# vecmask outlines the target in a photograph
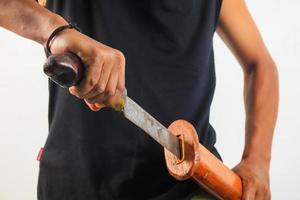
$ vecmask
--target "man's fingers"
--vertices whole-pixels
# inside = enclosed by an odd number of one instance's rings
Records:
[[[269,189],[265,194],[264,196],[264,200],[271,200],[271,193]]]
[[[99,89],[98,91],[98,88],[95,86],[93,89],[86,94],[82,96],[81,97],[85,99],[89,99],[94,97],[102,93]]]
[[[117,86],[118,90],[123,91],[125,88],[125,59],[124,59],[120,66],[118,67],[120,67],[119,74],[118,82]]]
[[[108,97],[105,93],[101,93],[91,98],[87,99],[85,99],[85,101],[91,104],[100,103],[102,103],[106,101]]]
[[[244,181],[243,182],[243,191],[242,200],[256,200],[255,197],[256,193],[256,189],[255,184]]]
[[[101,74],[99,80],[96,87],[97,87],[98,90],[102,92],[106,92],[107,86],[107,84],[109,80],[110,74],[112,73],[111,71],[113,67],[112,63],[108,63],[104,64],[107,65],[102,69]]]
[[[85,98],[83,97],[90,92],[95,86],[97,84],[100,77],[100,73],[102,68],[102,64],[97,64],[101,62],[96,62],[85,69],[84,74],[85,74],[84,77],[79,84],[79,85],[74,87],[74,86],[69,89],[71,93],[72,94],[81,98]]]
[[[114,68],[111,74],[110,75],[106,88],[106,94],[109,96],[113,96],[115,94],[118,81],[118,69]]]
[[[90,103],[91,104],[97,103],[101,103],[105,101],[109,96],[113,96],[115,94],[118,80],[118,73],[116,70],[111,72],[108,82],[106,86],[105,92],[100,93],[102,92],[96,89],[99,88],[96,86],[87,94],[82,97],[85,98],[86,102]]]
[[[270,200],[271,198],[270,190],[267,186],[261,185],[257,191],[256,193],[256,197],[255,200]]]
[[[95,111],[95,112],[100,110],[100,109],[104,107],[104,105],[99,103],[94,103],[96,104],[88,103],[85,99],[85,102],[89,108],[93,111]]]
[[[90,99],[102,93],[104,93],[104,89],[103,89],[99,87],[99,83],[100,77],[101,76],[100,74],[98,82],[91,91],[90,90],[87,94],[83,95],[83,98],[88,99]]]
[[[259,191],[257,191],[255,196],[255,200],[268,200],[264,198],[266,197],[265,196],[263,192]]]
[[[120,51],[113,49],[109,47],[102,46],[96,49],[86,56],[85,63],[87,67],[84,72],[84,76],[78,86],[74,86],[69,88],[70,93],[84,100],[91,109],[95,111],[100,110],[94,104],[99,102],[100,107],[107,104],[115,95],[117,89],[123,92],[125,85],[125,57]]]
[[[118,77],[117,89],[120,91],[124,91],[125,87],[125,78],[123,74],[121,72]]]

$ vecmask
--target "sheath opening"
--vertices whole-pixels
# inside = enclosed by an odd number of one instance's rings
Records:
[[[177,165],[181,163],[185,160],[185,147],[184,136],[185,135],[181,134],[176,136],[179,138],[180,152],[180,158],[176,157],[176,163]]]

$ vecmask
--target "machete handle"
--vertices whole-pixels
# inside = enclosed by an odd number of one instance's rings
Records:
[[[64,88],[68,88],[70,87],[78,84],[82,77],[83,72],[84,68],[82,63],[79,57],[72,53],[66,53],[62,54],[53,54],[49,56],[44,64],[43,69],[44,73],[53,81],[59,85]]]
[[[242,183],[240,177],[231,170],[226,166],[217,158],[202,145],[199,142],[197,133],[194,127],[188,122],[184,120],[175,120],[167,129],[173,134],[182,138],[182,142],[184,142],[183,148],[185,149],[180,151],[185,153],[183,154],[184,159],[179,161],[178,158],[166,149],[165,150],[165,156],[167,167],[169,172],[175,179],[180,180],[184,180],[191,178],[200,186],[217,198],[221,200],[240,200],[242,196]]]
[[[52,54],[49,56],[44,64],[43,69],[44,73],[54,82],[58,84],[60,86],[64,88],[68,88],[72,86],[76,86],[80,82],[84,75],[84,65],[81,59],[76,55],[72,53],[65,53],[63,54]],[[121,98],[117,99],[114,99],[109,102],[109,106],[118,111],[122,110],[125,104],[126,88],[123,94],[121,94]],[[95,104],[90,105],[96,108],[94,109],[100,108]]]

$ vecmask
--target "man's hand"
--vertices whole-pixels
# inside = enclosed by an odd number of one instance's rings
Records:
[[[81,58],[85,65],[84,79],[78,85],[69,88],[70,93],[79,98],[84,99],[87,104],[93,111],[97,111],[103,107],[108,106],[112,99],[116,99],[116,96],[120,96],[125,87],[125,56],[119,51],[96,41],[88,37],[73,29],[67,29],[62,32],[53,39],[50,45],[51,51],[54,54],[59,53],[70,52],[74,53]]]
[[[243,159],[237,166],[233,168],[233,172],[234,171],[241,177],[243,186],[243,193],[242,200],[269,200],[271,199],[271,195],[269,181],[269,173],[268,164],[263,164],[260,162],[253,160]]]
[[[123,54],[119,51],[98,42],[86,36],[75,30],[68,29],[58,34],[52,41],[50,45],[52,53],[57,53],[72,52],[79,56],[83,61],[86,67],[84,77],[80,84],[78,86],[70,88],[70,93],[80,98],[84,99],[91,109],[95,111],[105,106],[109,105],[116,96],[121,95],[125,84],[125,59]],[[46,41],[55,28],[67,24],[67,22],[60,16],[47,10],[34,1],[22,0],[0,0],[0,26],[12,31],[22,36],[35,41],[45,46]]]

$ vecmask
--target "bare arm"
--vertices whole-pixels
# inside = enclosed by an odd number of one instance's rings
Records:
[[[241,163],[234,170],[240,175],[243,180],[244,190],[243,199],[246,200],[265,200],[270,199],[269,178],[269,171],[271,155],[272,138],[277,116],[279,95],[278,88],[278,78],[277,69],[267,49],[253,20],[250,15],[244,0],[223,0],[223,4],[221,10],[219,23],[217,29],[218,33],[240,62],[244,72],[244,98],[246,114],[245,141],[245,145]]]
[[[51,49],[52,53],[56,53],[72,52],[81,58],[85,65],[85,77],[78,86],[74,86],[69,89],[70,93],[79,98],[84,99],[87,104],[94,112],[107,105],[107,104],[115,95],[119,96],[125,88],[125,56],[119,51],[94,40],[83,34],[73,29],[65,30],[54,38],[51,43]],[[42,7],[33,0],[0,0],[0,27],[3,27],[20,35],[29,39],[36,41],[44,46],[53,30],[58,27],[67,23],[62,17],[53,13]]]
[[[18,34],[22,36],[35,41],[43,45],[44,45],[52,31],[57,27],[61,25],[67,24],[67,22],[60,16],[53,13],[42,7],[37,3],[33,0],[0,0],[0,26],[5,28]]]

